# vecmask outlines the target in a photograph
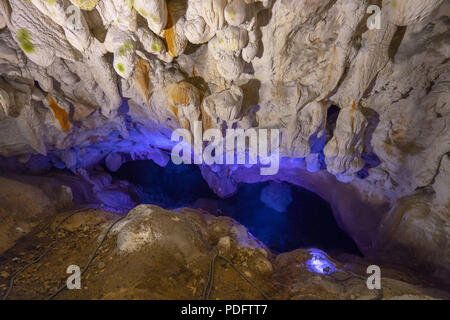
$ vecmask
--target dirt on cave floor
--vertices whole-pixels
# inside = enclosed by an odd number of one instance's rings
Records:
[[[275,256],[266,248],[241,246],[242,236],[233,231],[237,224],[229,218],[211,217],[190,209],[184,209],[177,213],[160,209],[165,215],[169,215],[173,224],[185,223],[184,216],[207,229],[213,226],[205,233],[208,241],[217,245],[220,254],[227,257],[271,299],[449,299],[450,295],[444,291],[435,288],[437,284],[423,275],[414,274],[407,270],[383,266],[382,291],[368,290],[363,277],[369,263],[357,257],[343,255],[340,263],[331,257],[332,269],[341,270],[331,274],[322,274],[308,270],[308,262],[311,258],[311,252],[301,249]],[[81,279],[81,290],[64,290],[54,298],[57,299],[200,299],[208,279],[210,263],[215,253],[210,249],[206,250],[195,238],[197,233],[188,234],[186,239],[192,240],[192,248],[185,248],[192,256],[187,258],[185,254],[164,239],[174,239],[174,234],[159,234],[160,244],[148,246],[143,245],[137,250],[118,250],[120,233],[111,231],[108,235]],[[65,221],[59,229],[54,247],[42,258],[17,276],[8,299],[46,299],[63,286],[70,275],[66,271],[68,266],[77,265],[82,270],[108,226],[123,215],[95,209],[77,213]],[[18,240],[14,246],[0,256],[0,298],[6,293],[12,276],[25,265],[37,259],[54,241],[56,227],[70,212],[47,217],[27,235]],[[232,300],[237,299],[259,300],[263,298],[259,292],[246,281],[225,260],[217,259],[215,265],[210,299]],[[138,232],[146,219],[139,222],[137,232],[125,234],[133,241],[142,242],[144,236]],[[202,222],[203,216],[208,216],[206,225]],[[181,233],[173,228],[175,233]]]

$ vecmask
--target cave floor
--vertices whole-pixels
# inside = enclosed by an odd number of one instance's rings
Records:
[[[336,271],[333,275],[308,269],[308,263],[311,259],[311,252],[301,249],[275,256],[267,250],[266,258],[270,263],[260,263],[263,250],[232,246],[225,255],[271,299],[443,299],[449,299],[450,295],[445,291],[436,289],[437,284],[423,275],[419,275],[397,268],[383,267],[382,290],[368,290],[364,278],[368,262],[359,257],[346,254],[340,257],[341,261],[329,258]],[[177,251],[163,246],[143,247],[139,251],[124,254],[117,249],[117,235],[110,232],[81,279],[81,290],[63,290],[55,299],[200,299],[208,278],[209,265],[213,256],[212,252],[200,252],[189,263],[181,263]],[[40,260],[18,275],[7,299],[46,299],[63,286],[70,275],[66,273],[67,266],[76,265],[83,269],[101,236],[112,222],[119,218],[118,214],[96,209],[92,209],[76,214],[63,223],[57,234],[58,239],[54,247]],[[62,214],[49,217],[34,228],[32,232],[17,241],[15,245],[0,256],[0,296],[4,295],[8,288],[11,277],[25,265],[35,260],[53,243],[56,226],[64,219]],[[247,282],[225,261],[218,259],[214,271],[214,278],[210,299],[232,300],[239,299],[257,300],[262,298],[259,292]],[[189,217],[195,220],[201,213],[194,213],[192,209],[187,209]],[[219,217],[216,229],[224,226]],[[179,213],[171,220],[178,221]]]

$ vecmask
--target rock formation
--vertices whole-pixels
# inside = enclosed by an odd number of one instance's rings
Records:
[[[135,204],[130,196],[120,195],[107,176],[96,175],[96,165],[103,164],[114,172],[125,162],[138,159],[152,159],[163,167],[169,160],[172,131],[181,128],[193,130],[194,121],[202,121],[204,128],[239,128],[280,129],[282,162],[276,176],[261,176],[255,166],[201,166],[203,176],[218,195],[225,197],[234,193],[239,183],[272,180],[285,181],[305,187],[317,193],[331,204],[336,219],[367,257],[401,262],[407,261],[446,281],[450,278],[450,2],[442,0],[322,0],[155,0],[147,1],[101,0],[0,0],[0,152],[3,174],[18,167],[43,175],[50,167],[69,170],[92,189],[97,201],[111,207],[120,202],[120,208],[129,208]],[[28,214],[35,216],[51,201],[38,190],[29,190],[41,199]],[[375,5],[381,10],[372,15],[368,8]],[[337,106],[339,113],[334,119],[330,111]],[[10,213],[19,222],[19,213]]]
[[[333,299],[372,300],[376,299],[395,300],[422,300],[449,299],[448,293],[423,284],[414,274],[387,266],[383,268],[383,290],[368,290],[364,276],[368,263],[359,259],[345,259],[341,262],[334,259],[319,249],[300,249],[287,253],[275,255],[247,231],[245,227],[228,217],[215,217],[195,210],[183,208],[177,212],[168,211],[156,206],[141,205],[132,210],[126,217],[113,226],[110,234],[83,277],[83,290],[63,290],[55,299],[182,299],[197,300],[205,297],[204,290],[209,279],[213,277],[214,287],[209,294],[209,299],[261,299],[265,296],[270,299]],[[83,264],[89,254],[88,249],[93,243],[117,217],[102,210],[85,210],[71,217],[62,224],[59,232],[58,245],[46,258],[45,267],[43,261],[32,266],[16,280],[14,289],[10,294],[10,299],[43,299],[54,293],[60,280],[67,276],[58,262],[70,256],[70,262]],[[0,276],[0,293],[4,292],[2,282],[17,266],[17,262],[7,263]],[[51,235],[51,229],[30,236],[31,240],[42,245]],[[217,258],[213,274],[209,270],[209,265],[216,254],[228,260]],[[53,217],[47,222],[55,228],[57,218]],[[253,285],[246,282],[238,272],[242,273]],[[7,253],[17,255],[18,248]],[[19,264],[24,259],[18,258]],[[401,280],[396,280],[401,275]]]

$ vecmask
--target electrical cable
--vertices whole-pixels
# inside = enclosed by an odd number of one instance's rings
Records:
[[[214,247],[214,256],[210,262],[208,279],[202,294],[202,300],[209,300],[210,296],[212,290],[214,277],[214,268],[217,258],[220,258],[226,262],[246,281],[263,296],[265,300],[270,300],[269,296],[262,291],[258,286],[241,271],[235,266],[231,260],[219,254],[216,247]]]
[[[122,216],[114,221],[106,230],[103,234],[102,238],[101,239],[96,247],[92,252],[88,260],[88,261],[81,272],[81,276],[85,273],[92,262],[96,256],[97,252],[104,242],[106,240],[107,236],[113,227],[120,221],[126,217],[127,216]],[[54,293],[47,298],[47,300],[51,300],[61,293],[63,291],[64,291],[67,286],[68,285],[63,285]]]
[[[333,279],[334,281],[339,282],[345,282],[351,279],[359,279],[364,281],[368,280],[365,277],[361,276],[349,271],[345,271],[345,272],[350,274],[350,276],[344,279],[339,279],[335,277],[331,272],[331,274],[327,274],[325,275]],[[383,294],[382,289],[376,289],[377,296],[374,298],[369,300],[382,300],[383,298]]]
[[[39,262],[53,249],[56,244],[58,240],[58,235],[61,225],[74,215],[80,212],[88,210],[94,208],[91,206],[87,206],[89,207],[84,207],[76,210],[67,215],[62,221],[58,223],[55,229],[54,235],[54,239],[50,245],[46,249],[43,253],[34,260],[27,264],[19,270],[10,278],[8,288],[6,292],[2,298],[2,300],[7,300],[12,290],[15,281],[18,275],[22,273],[31,266]]]

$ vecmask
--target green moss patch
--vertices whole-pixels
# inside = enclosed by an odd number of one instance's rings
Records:
[[[32,38],[30,33],[26,28],[22,28],[17,31],[17,38],[19,42],[20,46],[24,52],[28,53],[32,53],[36,51],[34,45],[31,40]]]
[[[118,49],[118,55],[121,56],[125,56],[127,52],[131,51],[133,48],[133,46],[131,42],[127,40],[126,40],[123,45],[121,45]]]
[[[150,18],[156,23],[160,23],[160,19],[156,16],[152,14],[150,14]]]
[[[156,42],[153,42],[151,45],[151,50],[155,52],[160,52],[161,50],[160,44]]]
[[[126,72],[125,71],[125,65],[124,67],[123,63],[117,63],[116,66],[117,70],[122,73]]]
[[[98,0],[71,0],[73,3],[81,9],[84,10],[89,10],[87,11],[93,10],[98,3]]]
[[[147,16],[147,12],[142,8],[138,8],[137,10],[142,16],[146,17]]]

